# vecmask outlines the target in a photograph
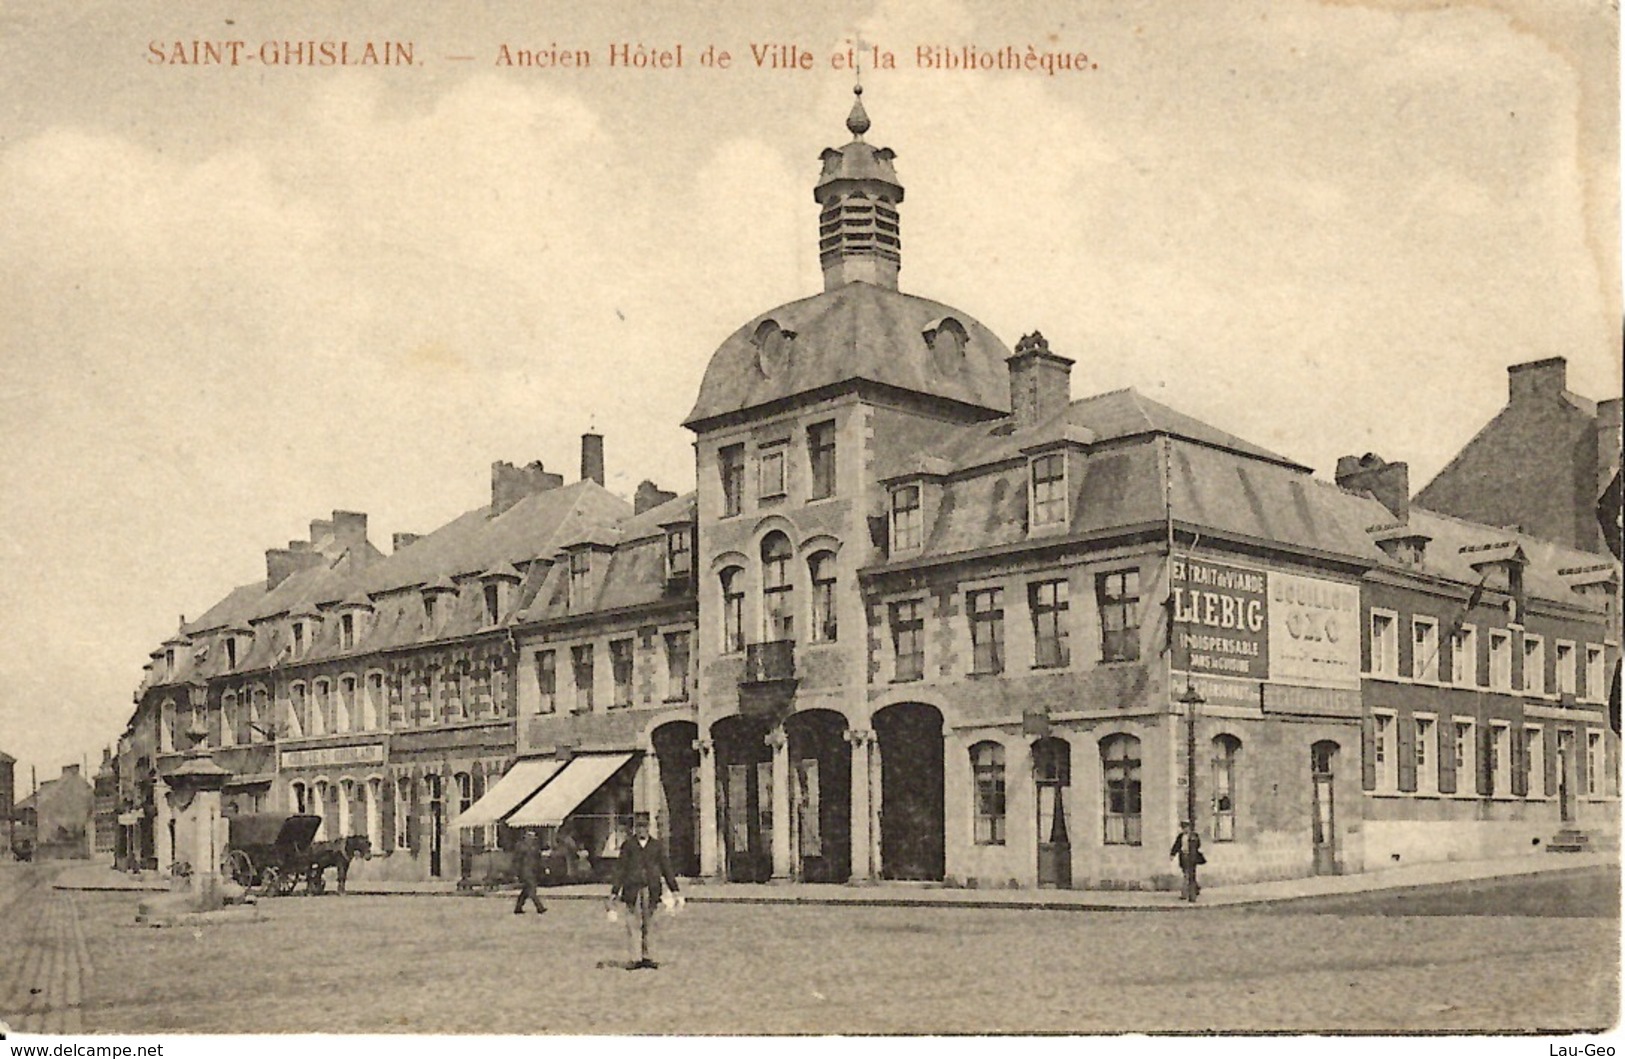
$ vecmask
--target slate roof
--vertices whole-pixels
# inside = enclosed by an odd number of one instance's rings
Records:
[[[722,343],[708,365],[695,405],[684,421],[690,427],[709,419],[839,383],[863,379],[1001,412],[1009,410],[1008,349],[991,331],[965,313],[940,303],[860,281],[771,309],[753,318]],[[758,328],[769,319],[791,333],[784,364],[766,375],[761,364],[755,339]],[[924,333],[950,316],[963,326],[967,337],[962,356],[952,357],[932,352]]]

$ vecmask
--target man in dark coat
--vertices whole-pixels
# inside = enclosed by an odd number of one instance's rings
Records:
[[[634,837],[621,845],[614,871],[610,898],[612,911],[617,900],[623,905],[618,912],[624,919],[627,932],[629,957],[627,969],[656,968],[652,947],[653,922],[656,903],[664,903],[674,910],[683,902],[663,843],[651,837],[649,813],[638,813],[634,818]]]
[[[537,888],[543,872],[543,858],[534,834],[527,830],[522,833],[514,854],[514,866],[520,885],[517,901],[513,910],[514,914],[523,914],[526,900],[532,901],[538,914],[546,913],[547,909],[538,897]]]
[[[1193,825],[1188,822],[1182,822],[1181,829],[1170,851],[1170,856],[1177,858],[1182,871],[1182,899],[1189,902],[1194,902],[1199,894],[1200,886],[1197,877],[1197,867],[1206,862],[1200,848],[1200,837]]]

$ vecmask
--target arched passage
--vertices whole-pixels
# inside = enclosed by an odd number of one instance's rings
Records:
[[[730,881],[753,882],[767,881],[772,875],[772,751],[765,741],[769,730],[766,719],[734,715],[717,720],[711,728],[718,777],[721,845],[726,876]]]
[[[700,756],[693,744],[698,737],[698,725],[685,721],[673,721],[655,728],[651,738],[658,763],[662,802],[659,827],[669,853],[674,871],[685,876],[698,876],[699,870],[698,832],[699,826],[698,808],[700,804],[698,791]]]
[[[797,877],[808,882],[845,882],[851,875],[851,848],[850,827],[851,747],[844,735],[848,725],[844,716],[834,711],[817,709],[793,713],[785,722],[790,762],[791,846],[792,861]]]
[[[942,880],[945,871],[944,838],[943,716],[934,706],[918,703],[898,703],[879,710],[872,719],[881,758],[880,848],[883,879]]]

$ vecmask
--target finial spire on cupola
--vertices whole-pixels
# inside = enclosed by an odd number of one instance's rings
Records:
[[[871,124],[862,101],[862,85],[854,85],[854,102],[845,124],[854,139],[840,149],[828,148],[821,155],[823,169],[813,194],[822,207],[820,215],[819,246],[826,292],[857,280],[896,290],[900,264],[900,226],[897,208],[905,195],[892,164],[895,153],[888,148],[876,148],[862,141]]]

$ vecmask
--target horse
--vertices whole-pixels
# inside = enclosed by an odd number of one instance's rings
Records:
[[[337,869],[337,894],[345,895],[347,877],[351,862],[358,856],[369,860],[372,854],[370,841],[366,836],[352,835],[340,840],[333,840],[314,843],[309,850],[309,862],[306,872],[306,889],[308,894],[321,894],[325,887],[324,871],[329,867]]]

